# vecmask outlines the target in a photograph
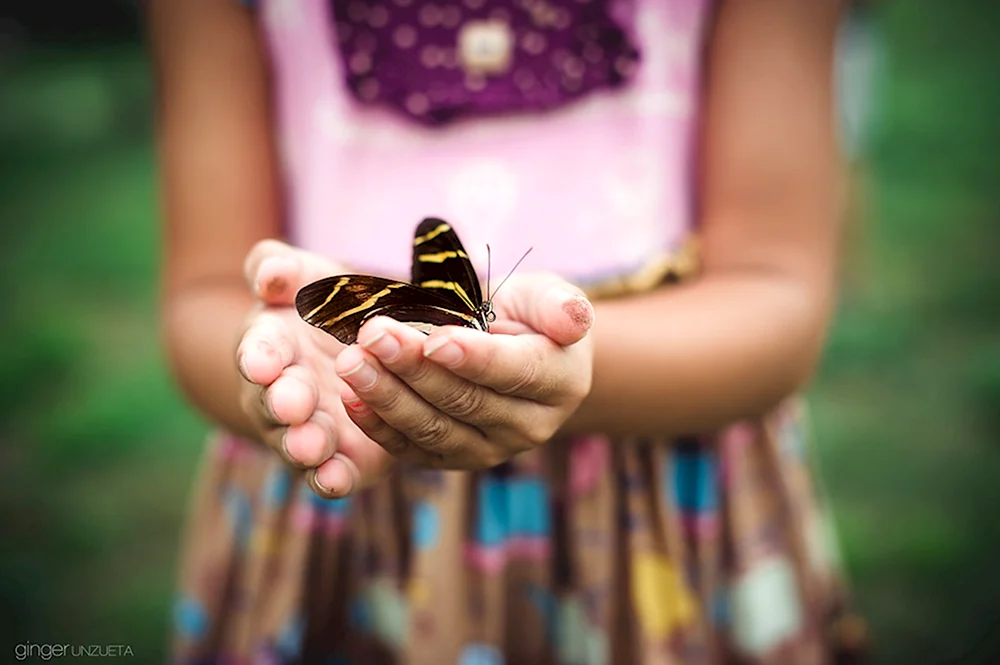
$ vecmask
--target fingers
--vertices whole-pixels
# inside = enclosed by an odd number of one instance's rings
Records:
[[[285,369],[278,379],[268,386],[247,384],[244,390],[244,410],[254,423],[265,444],[277,452],[288,464],[307,471],[307,479],[315,492],[326,498],[344,497],[384,474],[379,467],[385,460],[373,459],[371,454],[360,456],[371,471],[365,476],[354,463],[340,450],[339,431],[334,418],[324,411],[317,409],[318,393],[315,383],[304,368],[293,365]],[[363,477],[369,482],[360,482]]]
[[[286,462],[305,471],[306,480],[313,491],[324,498],[342,498],[364,487],[363,476],[357,465],[346,455],[338,450],[334,420],[326,413],[317,411],[310,420],[301,425],[278,429],[276,433],[280,444],[276,447]],[[368,486],[385,473],[375,468],[367,477]]]
[[[332,456],[308,475],[311,486],[319,495],[327,497],[342,497],[372,486],[384,478],[394,463],[394,458],[362,431],[356,424],[345,418],[338,429],[337,451]]]
[[[395,457],[439,468],[486,468],[505,459],[497,446],[475,427],[451,417],[437,405],[430,404],[393,373],[387,371],[373,355],[358,346],[352,346],[341,353],[336,362],[338,375],[346,381],[352,389],[343,395],[345,407],[350,417],[367,435]]]
[[[279,423],[294,425],[305,423],[310,417],[316,408],[319,400],[319,391],[312,373],[299,365],[291,365],[285,369],[279,377],[266,388],[266,405],[269,412],[276,418]]]
[[[262,313],[254,317],[244,334],[237,348],[237,359],[241,373],[249,381],[263,385],[269,385],[278,377],[284,368],[292,364],[297,358],[299,351],[297,337],[288,330],[286,321],[274,314]]]
[[[248,254],[244,264],[244,276],[255,295],[265,302],[272,305],[292,305],[297,292],[302,286],[328,276],[344,272],[344,268],[335,262],[313,253],[298,249],[277,240],[269,239],[257,243]]]
[[[319,400],[319,388],[312,372],[295,363],[299,354],[298,339],[288,331],[286,322],[279,317],[265,313],[254,319],[237,348],[237,357],[241,375],[247,381],[242,390],[242,406],[267,444],[282,454],[289,462],[302,467],[320,464],[332,455],[335,445],[334,430],[329,418],[316,410]]]
[[[505,461],[511,452],[479,435],[463,436],[464,432],[460,431],[457,436],[449,435],[425,439],[419,434],[404,435],[401,431],[392,426],[357,396],[352,394],[344,398],[345,407],[350,418],[369,437],[395,458],[430,468],[476,470],[491,468]],[[393,413],[387,416],[392,420],[401,423],[400,427],[406,428],[408,420]]]
[[[506,318],[519,322],[548,337],[558,344],[566,346],[576,343],[586,335],[594,321],[594,309],[582,290],[557,276],[548,274],[531,274],[511,277],[498,304]]]
[[[347,496],[363,488],[361,480],[362,475],[357,466],[349,457],[341,453],[335,453],[332,457],[320,466],[307,472],[307,479],[314,492],[326,498],[337,498]]]
[[[286,427],[281,435],[281,447],[280,451],[289,463],[302,468],[309,468],[318,467],[331,458],[336,452],[336,445],[333,434],[335,430],[333,419],[326,412],[316,411],[310,419],[300,425]]]
[[[243,409],[269,446],[281,452],[293,462],[305,466],[316,462],[317,453],[302,452],[321,448],[325,443],[314,444],[315,439],[314,430],[318,428],[329,434],[323,435],[330,439],[333,429],[321,416],[317,416],[318,389],[309,372],[298,366],[290,366],[284,370],[277,380],[266,386],[248,382],[242,388],[241,401]],[[289,440],[295,445],[294,451],[285,452]]]
[[[577,368],[576,358],[544,335],[536,334],[508,335],[486,335],[474,330],[455,327],[438,330],[422,341],[422,354],[425,359],[474,384],[487,387],[502,395],[508,395],[531,400],[547,405],[554,405],[578,396],[581,391],[589,390],[589,385],[580,385],[586,375]]]
[[[262,425],[264,442],[278,453],[289,464],[305,471],[307,481],[315,493],[326,498],[341,498],[371,486],[385,477],[393,462],[393,458],[370,439],[352,423],[341,415],[342,422],[339,426],[337,418],[321,410],[316,410],[301,424],[285,425],[277,421]],[[277,385],[265,390],[278,392]]]
[[[261,302],[249,317],[237,350],[240,372],[246,380],[243,393],[243,406],[263,439],[290,464],[305,469],[308,482],[316,493],[327,498],[342,497],[373,484],[385,475],[392,463],[392,457],[367,437],[340,410],[343,406],[334,400],[332,410],[328,398],[323,397],[314,372],[313,344],[317,344],[333,357],[339,350],[339,343],[316,330],[315,340],[307,340],[290,328],[295,324],[268,309],[292,306],[297,292],[303,286],[319,279],[347,271],[344,267],[324,257],[295,248],[276,240],[265,240],[254,246],[244,262],[244,277]]]
[[[390,319],[373,319],[359,333],[360,345],[377,357],[383,366],[401,379],[419,395],[446,413],[462,421],[471,423],[482,429],[509,423],[511,419],[529,419],[539,414],[531,401],[544,401],[547,397],[557,395],[559,388],[553,384],[560,378],[546,369],[552,369],[552,363],[543,358],[543,348],[559,349],[555,344],[542,342],[534,346],[519,344],[521,355],[518,360],[527,370],[519,373],[510,367],[507,380],[488,385],[471,378],[457,375],[436,358],[427,358],[425,350],[428,337]],[[469,329],[476,346],[508,343],[518,338],[512,336],[488,335]],[[464,349],[450,344],[439,351],[451,361],[454,354],[464,355]],[[442,334],[434,339],[450,341],[449,337]],[[497,362],[505,362],[507,358],[500,358]],[[544,337],[532,335],[542,341]],[[496,390],[497,385],[505,390]]]

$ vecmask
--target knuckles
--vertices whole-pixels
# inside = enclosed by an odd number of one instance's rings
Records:
[[[386,362],[387,367],[390,367],[395,374],[408,383],[415,384],[421,384],[426,382],[432,377],[435,370],[431,363],[424,359],[419,348],[408,348],[404,344],[404,350],[394,362]]]
[[[536,351],[532,357],[523,362],[510,381],[500,392],[509,395],[517,395],[527,389],[537,387],[540,372],[541,360]]]
[[[525,449],[535,448],[543,445],[553,438],[558,430],[557,425],[547,419],[539,418],[533,418],[522,424],[520,433],[529,445]]]
[[[440,415],[434,414],[425,417],[416,422],[407,433],[408,437],[416,444],[434,453],[446,456],[461,448],[458,442],[451,440],[452,427],[449,419]]]
[[[486,395],[484,390],[474,384],[462,381],[464,382],[457,382],[455,387],[444,395],[438,401],[438,406],[444,411],[463,421],[480,420],[485,411],[486,403]]]
[[[372,392],[365,394],[364,398],[367,403],[378,411],[384,412],[388,414],[396,413],[405,407],[405,403],[404,399],[406,395],[405,391],[401,390],[379,390],[383,384],[380,380]]]

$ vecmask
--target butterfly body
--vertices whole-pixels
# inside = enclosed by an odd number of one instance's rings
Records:
[[[491,299],[483,299],[477,274],[457,235],[448,223],[436,218],[426,218],[417,226],[413,242],[412,284],[369,275],[351,274],[328,277],[303,287],[296,296],[296,310],[306,322],[330,334],[346,345],[356,342],[358,331],[365,322],[376,315],[391,317],[427,334],[439,326],[457,325],[489,332],[489,326],[495,319]]]

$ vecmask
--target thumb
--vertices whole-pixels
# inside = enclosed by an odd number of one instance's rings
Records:
[[[594,318],[594,308],[581,289],[555,275],[538,273],[512,277],[507,284],[505,298],[501,301],[502,313],[544,335],[563,346],[574,344],[583,338],[592,326]]]
[[[248,254],[244,264],[244,275],[253,293],[264,302],[273,306],[288,306],[294,303],[295,295],[302,286],[325,277],[347,271],[341,264],[320,255],[303,250],[273,239],[259,241]]]

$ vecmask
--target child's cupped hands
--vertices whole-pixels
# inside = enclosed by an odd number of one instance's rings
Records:
[[[329,260],[275,241],[260,242],[248,255],[245,274],[262,305],[251,316],[236,353],[245,382],[243,404],[265,441],[292,464],[305,469],[313,489],[323,496],[342,496],[380,481],[396,457],[421,466],[446,469],[487,469],[550,440],[590,392],[593,353],[588,333],[594,317],[593,308],[580,290],[560,278],[546,273],[511,276],[495,303],[497,318],[489,333],[457,327],[438,328],[429,336],[388,317],[373,318],[360,329],[358,343],[349,347],[301,320],[293,307],[297,289],[317,279],[347,271]]]

